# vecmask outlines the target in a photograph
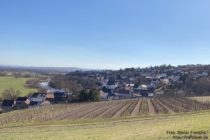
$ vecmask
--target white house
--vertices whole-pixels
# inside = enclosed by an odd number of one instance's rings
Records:
[[[148,86],[143,84],[141,84],[139,88],[139,89],[146,90],[147,90]]]
[[[169,85],[170,83],[169,79],[165,78],[166,79],[162,79],[161,82],[166,85]]]

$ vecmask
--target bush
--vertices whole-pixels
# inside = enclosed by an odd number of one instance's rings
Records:
[[[86,90],[82,90],[79,95],[79,100],[82,101],[88,101],[88,91]]]
[[[90,101],[94,102],[95,101],[99,101],[100,97],[100,93],[96,90],[93,89],[89,91],[89,95],[88,96]]]
[[[96,90],[94,89],[90,89],[92,90],[87,91],[89,90],[82,90],[79,95],[79,100],[82,101],[92,102],[99,101],[100,97],[100,93]]]

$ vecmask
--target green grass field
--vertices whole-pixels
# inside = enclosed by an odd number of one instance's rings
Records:
[[[5,77],[0,77],[0,95],[1,97],[1,93],[6,89],[10,88],[14,88],[16,90],[20,90],[21,94],[21,96],[24,96],[31,92],[37,91],[35,90],[37,89],[33,89],[24,87],[25,82],[31,78],[17,78],[10,76],[3,76]]]
[[[33,123],[14,124],[6,126],[0,128],[0,139],[5,140],[38,140],[60,140],[58,139],[67,140],[175,140],[172,135],[167,133],[167,131],[171,131],[175,132],[180,131],[205,131],[207,134],[210,130],[210,111],[205,111],[203,112],[198,112],[182,114],[168,115],[153,115],[141,117],[135,117],[112,119],[105,119],[85,120],[81,120],[67,121],[67,120],[51,122]],[[195,136],[210,137],[210,134],[202,135],[196,134]],[[176,135],[179,136],[185,136],[183,135]]]

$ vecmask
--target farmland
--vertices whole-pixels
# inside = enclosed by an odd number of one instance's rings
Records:
[[[188,98],[199,102],[206,103],[210,103],[210,96],[201,96],[197,97],[190,97]]]
[[[25,82],[31,78],[17,78],[10,76],[1,76],[0,79],[0,96],[1,98],[1,93],[5,90],[9,88],[14,88],[15,90],[19,90],[21,92],[21,96],[24,96],[31,92],[37,91],[35,90],[37,89],[32,89],[24,87]]]
[[[42,122],[51,121],[64,120],[91,119],[114,118],[136,117],[139,116],[149,116],[159,114],[172,114],[188,112],[192,112],[210,109],[210,104],[204,103],[199,102],[185,98],[142,98],[138,99],[132,99],[126,100],[110,101],[90,103],[81,103],[67,104],[51,105],[32,109],[17,111],[12,112],[4,114],[0,116],[0,125],[2,126],[14,123],[29,122]]]
[[[120,139],[121,140],[136,140],[140,139],[149,140],[173,140],[172,135],[166,133],[169,131],[196,131],[201,130],[206,132],[210,131],[209,126],[210,122],[209,118],[210,114],[210,106],[208,103],[204,103],[188,99],[189,98],[140,98],[138,99],[121,100],[113,101],[109,101],[90,103],[83,103],[61,104],[45,106],[26,110],[19,110],[3,114],[0,115],[0,138],[7,140],[25,140],[29,139],[33,140],[38,139],[47,139],[56,140],[62,137],[65,140],[85,140],[90,139],[105,140],[109,139],[114,140]],[[209,137],[208,133],[205,137]]]
[[[39,139],[48,140],[56,140],[62,138],[62,140],[88,140],[92,139],[97,140],[156,140],[174,140],[171,135],[167,134],[167,131],[196,131],[200,130],[205,131],[210,131],[209,127],[210,121],[209,117],[210,113],[209,111],[204,111],[200,112],[175,114],[155,115],[143,117],[116,118],[108,119],[86,120],[85,119],[56,121],[35,123],[36,122],[29,123],[25,123],[24,121],[20,124],[15,123],[4,127],[0,128],[0,137],[5,140],[35,140]],[[208,133],[206,137],[210,136]]]

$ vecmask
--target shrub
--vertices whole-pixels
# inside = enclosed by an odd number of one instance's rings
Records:
[[[79,95],[80,102],[81,101],[85,101],[92,102],[99,101],[100,97],[100,93],[96,90],[94,89],[90,89],[92,90],[87,91],[89,90],[82,90]]]

